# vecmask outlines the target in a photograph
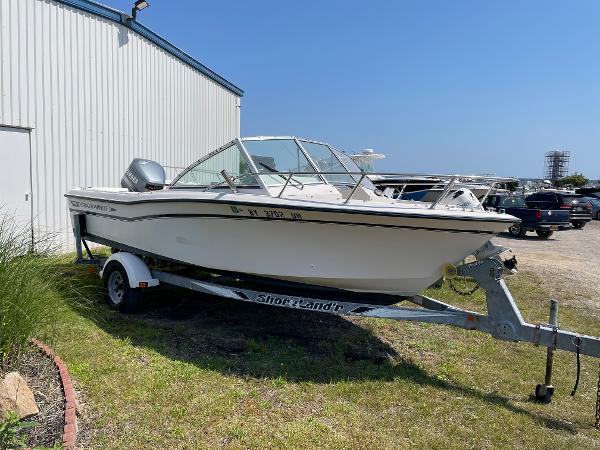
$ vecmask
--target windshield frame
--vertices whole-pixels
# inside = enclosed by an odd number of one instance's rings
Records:
[[[251,163],[245,150],[240,144],[239,138],[235,138],[209,153],[191,164],[174,179],[169,186],[169,189],[200,189],[204,190],[225,188],[223,189],[230,189],[230,188],[225,180],[217,184],[209,185],[198,185],[194,186],[176,185],[185,175],[207,160],[230,148],[235,145],[240,153],[242,158],[244,158],[252,173],[244,175],[247,176],[255,176],[258,182],[254,185],[236,186],[237,189],[257,189],[266,188],[255,172],[256,170],[255,166]]]
[[[332,185],[354,186],[358,182],[357,178],[349,173],[346,176],[350,178],[354,182],[346,182],[338,181],[340,182],[329,181],[326,175],[328,173],[318,168],[318,164],[313,160],[311,155],[309,151],[303,146],[302,147],[302,142],[320,145],[326,147],[334,158],[345,171],[350,172],[350,171],[342,161],[341,161],[333,147],[327,143],[303,138],[294,138],[300,146],[311,163],[319,172],[323,172],[322,178],[325,179],[326,183]]]
[[[281,183],[268,183],[262,178],[265,176],[273,177],[276,173],[266,173],[259,170],[249,152],[244,145],[244,141],[269,141],[282,140],[293,141],[310,165],[314,171],[315,175],[320,181],[303,182],[300,184],[313,185],[323,184],[335,186],[352,186],[359,182],[359,176],[351,174],[351,170],[338,155],[337,153],[345,153],[325,142],[291,136],[256,136],[250,137],[236,138],[228,142],[199,159],[194,162],[184,169],[169,185],[169,189],[199,189],[203,190],[216,189],[229,189],[228,183],[224,180],[220,183],[207,186],[203,185],[191,186],[177,186],[176,184],[190,171],[207,160],[235,145],[248,166],[251,172],[250,176],[254,176],[257,181],[257,185],[241,186],[237,186],[238,189],[266,189],[283,186],[287,184],[285,179],[281,177]],[[302,142],[317,144],[325,146],[348,174],[348,176],[355,182],[334,182],[327,180],[326,172],[321,171],[309,153],[302,144]],[[374,189],[364,180],[360,184],[369,189]],[[286,177],[287,172],[282,172],[283,177]],[[294,180],[292,176],[292,182],[291,187]]]
[[[299,139],[293,136],[258,136],[254,137],[248,137],[240,138],[240,144],[252,170],[259,180],[262,186],[266,189],[270,187],[280,187],[286,184],[285,178],[281,178],[281,183],[271,183],[267,184],[262,178],[266,176],[272,177],[277,176],[277,172],[269,173],[261,172],[256,165],[248,150],[244,147],[244,142],[249,141],[274,141],[278,140],[287,141],[293,141],[312,168],[313,168],[315,175],[320,181],[316,181],[308,182],[302,181],[302,185],[307,185],[330,184],[320,172],[321,172],[304,148],[300,144]],[[282,172],[283,177],[286,177],[287,172]]]

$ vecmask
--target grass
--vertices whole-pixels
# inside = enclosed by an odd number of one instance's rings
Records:
[[[201,297],[185,291],[165,288],[149,296],[145,311],[128,317],[102,306],[71,308],[64,318],[54,345],[66,362],[82,396],[82,440],[90,448],[403,448],[589,448],[600,447],[600,431],[593,428],[598,362],[582,356],[582,377],[576,397],[569,396],[575,377],[575,355],[559,352],[555,358],[555,395],[552,405],[537,404],[530,396],[536,383],[543,381],[546,351],[531,345],[502,342],[483,334],[443,326],[362,319],[353,320]],[[522,273],[507,280],[527,321],[547,321],[547,288],[533,274]],[[576,299],[565,298],[559,309],[560,326],[600,336],[599,310],[582,310],[568,305]],[[463,299],[445,287],[429,293],[442,300],[471,309],[485,310],[482,292]],[[78,267],[71,275],[84,285],[98,284],[97,277]]]
[[[53,249],[51,236],[38,240],[32,250],[30,230],[23,228],[19,228],[11,216],[0,214],[0,364],[5,363],[19,352],[33,335],[44,337],[56,323],[59,315],[64,306],[63,300],[69,295],[58,287],[67,284],[57,271],[54,259],[49,258]]]

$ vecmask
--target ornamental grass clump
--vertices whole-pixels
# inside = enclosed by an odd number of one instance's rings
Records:
[[[32,242],[31,229],[19,226],[12,216],[5,214],[0,210],[0,363],[4,363],[12,355],[17,355],[32,336],[44,338],[54,325],[64,305],[64,299],[60,292],[61,286],[61,274],[57,267],[55,258],[50,257],[54,252],[53,240],[50,236]]]

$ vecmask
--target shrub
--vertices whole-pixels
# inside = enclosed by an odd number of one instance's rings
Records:
[[[8,412],[4,419],[0,419],[0,449],[24,448],[26,444],[21,433],[21,432],[27,428],[32,428],[38,424],[35,422],[27,422],[21,421],[16,413],[12,412]]]
[[[38,239],[32,247],[30,231],[26,228],[21,228],[15,224],[14,217],[0,213],[0,363],[5,362],[9,355],[16,354],[33,335],[41,337],[55,324],[55,320],[60,313],[64,302],[57,291],[60,281],[60,272],[49,256],[53,253],[52,238]]]

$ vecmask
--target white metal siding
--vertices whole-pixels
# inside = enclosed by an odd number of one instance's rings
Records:
[[[118,186],[123,172],[133,157],[149,158],[168,166],[182,167],[240,134],[239,97],[161,48],[120,24],[51,0],[0,0],[0,125],[32,127],[31,139],[34,217],[35,229],[65,232],[70,226],[63,194],[73,186]]]

